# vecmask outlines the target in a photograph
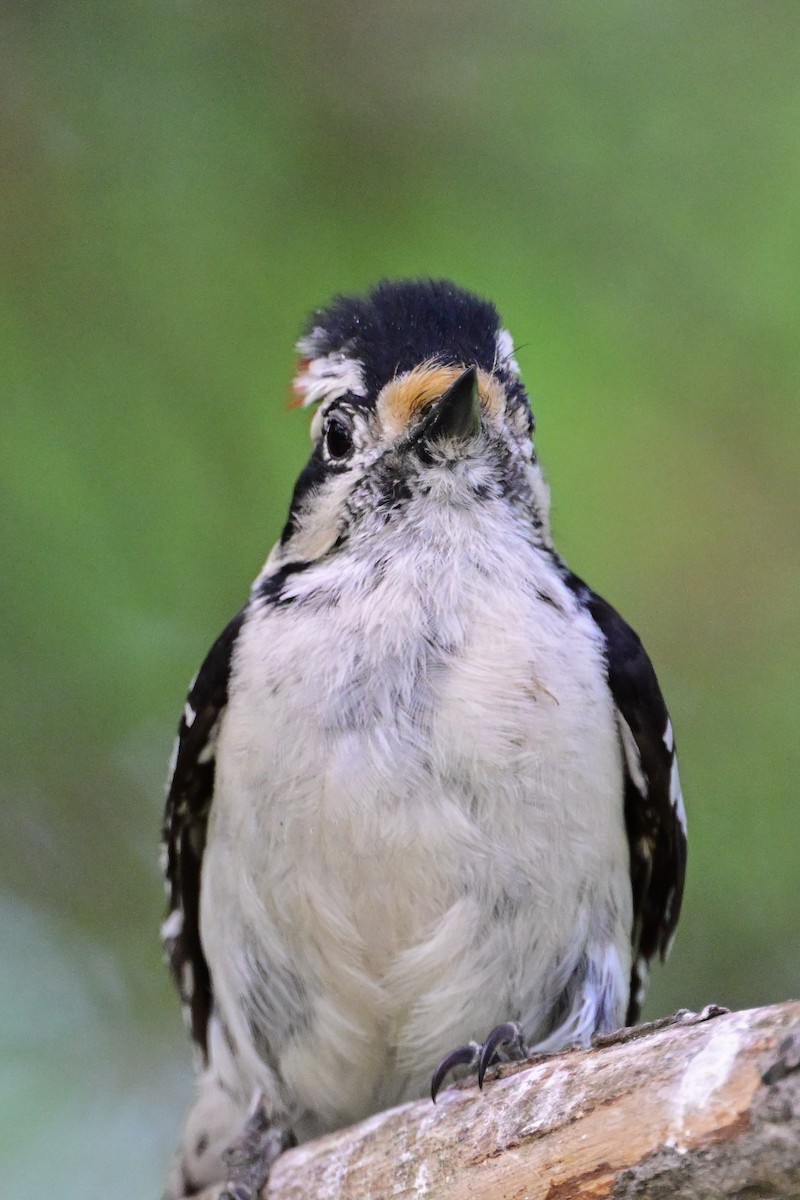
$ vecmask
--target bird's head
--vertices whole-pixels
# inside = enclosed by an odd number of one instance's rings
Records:
[[[382,282],[364,297],[339,299],[313,315],[308,332],[299,341],[300,362],[293,386],[300,406],[316,406],[311,428],[313,452],[297,483],[283,536],[270,561],[314,561],[358,537],[371,537],[393,522],[401,522],[414,502],[424,495],[427,506],[479,503],[498,499],[524,512],[545,543],[549,542],[548,495],[533,444],[534,420],[527,394],[520,380],[512,340],[494,306],[446,281]]]

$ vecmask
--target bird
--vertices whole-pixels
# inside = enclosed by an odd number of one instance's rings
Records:
[[[311,456],[297,478],[285,526],[243,605],[213,645],[188,691],[174,752],[162,832],[168,911],[161,933],[198,1056],[196,1088],[165,1194],[172,1200],[199,1194],[253,1200],[281,1151],[401,1102],[439,1091],[451,1071],[483,1077],[495,1062],[580,1046],[638,1020],[652,959],[668,953],[680,912],[686,865],[686,825],[672,724],[650,659],[633,629],[566,564],[552,540],[549,491],[535,445],[535,420],[511,338],[494,305],[446,279],[382,281],[360,296],[340,295],[312,315],[297,345],[296,405],[313,410]]]

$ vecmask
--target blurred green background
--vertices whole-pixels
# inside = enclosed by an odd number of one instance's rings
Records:
[[[309,310],[334,294],[389,276],[447,275],[496,301],[512,330],[539,421],[539,447],[553,486],[557,540],[572,565],[620,608],[643,636],[659,671],[678,735],[691,829],[690,875],[683,920],[671,962],[656,974],[646,1014],[715,1001],[739,1007],[800,994],[798,762],[798,395],[800,372],[800,15],[796,3],[698,3],[333,2],[283,5],[165,0],[5,2],[0,15],[2,359],[0,382],[3,815],[0,903],[0,1171],[6,1195],[137,1199],[158,1194],[189,1090],[190,1055],[157,941],[163,898],[155,862],[166,764],[186,685],[214,637],[239,605],[282,524],[292,482],[306,455],[308,415],[286,410],[294,340]]]

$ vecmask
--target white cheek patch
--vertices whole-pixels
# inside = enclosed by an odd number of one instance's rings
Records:
[[[316,349],[321,330],[315,330],[297,343],[297,348],[302,357],[301,369],[295,378],[293,387],[302,407],[308,407],[318,402],[335,400],[348,393],[361,397],[367,395],[363,377],[363,365],[360,360],[347,357],[343,352],[338,351],[325,355],[318,355]]]

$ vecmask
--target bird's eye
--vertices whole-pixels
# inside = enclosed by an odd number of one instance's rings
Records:
[[[325,431],[324,439],[326,451],[331,460],[341,461],[349,457],[353,450],[354,443],[351,431],[343,421],[335,417],[330,420]]]

